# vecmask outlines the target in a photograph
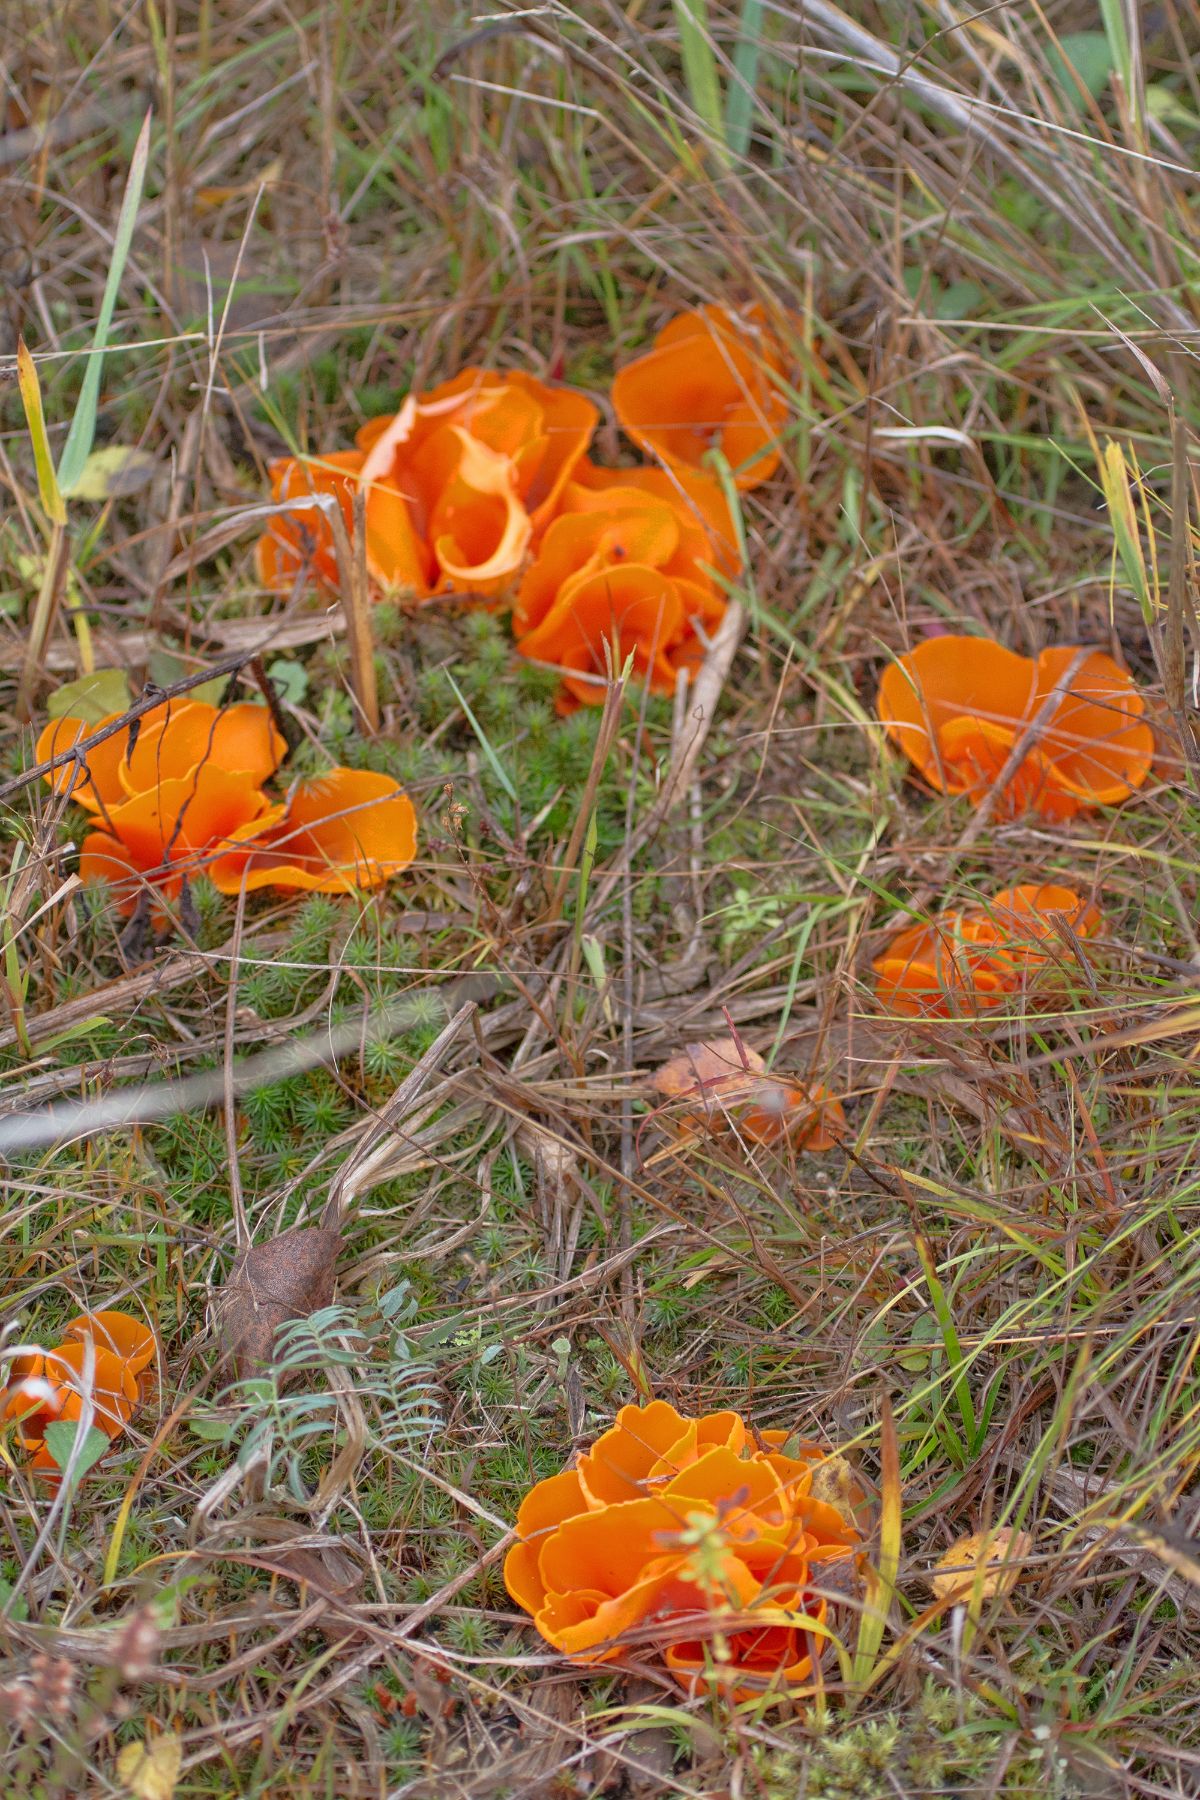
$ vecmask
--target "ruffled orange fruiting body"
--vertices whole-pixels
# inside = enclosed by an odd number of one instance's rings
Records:
[[[752,1141],[772,1145],[786,1141],[818,1154],[833,1149],[845,1134],[846,1122],[844,1110],[839,1100],[824,1086],[808,1087],[800,1083],[774,1077],[765,1077],[754,1083],[737,1122],[741,1133]]]
[[[706,306],[673,319],[657,336],[650,352],[619,371],[612,385],[613,404],[622,427],[639,446],[669,465],[700,467],[710,451],[719,451],[732,469],[737,487],[750,489],[769,479],[780,463],[779,440],[788,418],[788,403],[780,385],[782,359],[779,345],[767,328],[762,310],[756,307],[737,317],[718,307]]]
[[[995,786],[1017,744],[1061,683],[1066,686],[1032,739],[997,804],[1000,817],[1035,812],[1052,821],[1071,817],[1084,807],[1120,802],[1145,781],[1153,758],[1153,735],[1143,716],[1146,704],[1129,675],[1101,650],[1082,653],[1072,646],[1044,650],[1034,660],[1023,657],[988,639],[949,635],[929,639],[887,667],[879,684],[878,711],[886,731],[934,787],[951,794],[968,794],[977,804]]]
[[[411,394],[395,415],[369,422],[358,434],[356,451],[304,462],[288,458],[271,472],[277,501],[315,490],[334,494],[349,519],[356,484],[365,491],[366,556],[371,575],[382,587],[422,598],[448,591],[495,597],[513,585],[535,540],[556,511],[564,487],[585,450],[599,415],[586,396],[541,382],[522,372],[503,374],[470,367],[425,395]],[[314,513],[284,514],[273,521],[257,552],[260,578],[276,591],[287,590],[304,568],[328,585],[337,585],[337,568],[329,522],[313,526]]]
[[[232,846],[210,864],[208,873],[220,892],[230,893],[267,887],[334,893],[377,887],[410,865],[416,852],[416,818],[410,799],[391,777],[371,772],[337,768],[296,786],[284,808],[276,808],[265,829],[260,820],[230,834]]]
[[[294,587],[322,583],[335,588],[339,579],[334,534],[326,508],[315,501],[332,501],[341,511],[349,535],[352,529],[353,496],[364,458],[358,449],[308,458],[281,458],[270,466],[273,502],[302,502],[296,510],[275,513],[256,547],[256,567],[259,583],[272,592],[290,593]]]
[[[874,961],[879,1001],[892,1012],[907,1016],[945,1017],[1003,1006],[1007,998],[1027,987],[1049,960],[1045,945],[1054,942],[1065,948],[1054,924],[1057,917],[1079,938],[1095,937],[1104,923],[1098,909],[1070,888],[1052,884],[1027,884],[998,892],[986,907],[944,913],[929,923],[908,927],[891,940],[884,954]]]
[[[789,1078],[767,1073],[763,1058],[735,1037],[708,1040],[691,1046],[659,1068],[653,1078],[653,1089],[665,1099],[679,1104],[679,1114],[686,1123],[716,1132],[731,1128],[753,1142],[775,1145],[786,1141],[818,1153],[833,1148],[844,1134],[846,1121],[841,1103],[823,1086],[808,1087]]]
[[[513,612],[514,639],[520,655],[561,668],[570,703],[598,703],[604,699],[609,658],[615,674],[632,651],[634,674],[657,692],[673,692],[679,668],[697,666],[704,656],[704,642],[724,616],[726,602],[710,570],[722,560],[693,501],[676,493],[664,471],[645,471],[659,476],[661,487],[632,481],[593,487],[570,482],[562,494],[563,509],[546,531],[537,555],[521,582]]]
[[[82,842],[79,873],[85,884],[105,882],[114,888],[118,908],[131,914],[141,893],[153,890],[156,897],[177,898],[185,879],[204,872],[213,857],[248,826],[263,826],[280,813],[256,786],[232,781],[226,772],[205,764],[188,776],[164,781],[108,810],[109,830],[93,830]]]
[[[155,1356],[155,1341],[153,1333],[143,1322],[117,1310],[107,1309],[77,1316],[64,1329],[64,1340],[85,1343],[90,1340],[98,1346],[123,1360],[134,1377],[141,1376]]]
[[[81,849],[80,873],[85,883],[103,881],[113,885],[120,910],[132,913],[141,892],[153,892],[157,903],[178,895],[186,878],[207,872],[224,893],[269,886],[330,892],[376,887],[411,863],[416,849],[416,819],[410,800],[390,777],[338,768],[298,785],[285,803],[274,803],[262,789],[286,749],[265,708],[244,703],[221,709],[197,702],[175,701],[144,714],[135,733],[125,725],[88,753],[84,765],[67,764],[47,777],[60,793],[68,791],[98,818]],[[43,759],[63,752],[93,733],[80,719],[62,719],[46,727],[37,746]]]
[[[48,1424],[79,1422],[90,1399],[93,1424],[113,1441],[131,1418],[140,1390],[139,1380],[154,1356],[155,1337],[143,1323],[114,1309],[79,1315],[66,1326],[63,1342],[51,1350],[28,1353],[12,1359],[7,1387],[0,1393],[0,1421],[15,1421],[18,1442],[31,1456],[30,1468],[54,1480],[60,1467],[44,1440]]]
[[[536,1485],[522,1503],[516,1525],[519,1540],[504,1563],[507,1589],[551,1644],[578,1663],[601,1663],[629,1648],[652,1647],[687,1687],[718,1687],[736,1699],[796,1689],[810,1677],[827,1605],[819,1593],[823,1562],[852,1560],[861,1538],[854,1513],[864,1498],[857,1488],[843,1510],[813,1490],[826,1459],[816,1446],[785,1447],[785,1433],[771,1433],[756,1445],[739,1415],[727,1411],[690,1419],[662,1400],[627,1408],[573,1468]]]

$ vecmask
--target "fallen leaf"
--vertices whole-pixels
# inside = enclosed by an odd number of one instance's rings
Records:
[[[232,1356],[236,1378],[251,1376],[272,1363],[275,1337],[280,1326],[329,1304],[333,1297],[334,1272],[341,1236],[334,1226],[295,1228],[244,1251],[237,1259],[218,1303],[223,1344]]]
[[[929,1584],[938,1599],[962,1602],[977,1593],[982,1601],[1011,1593],[1021,1575],[1020,1564],[1033,1550],[1032,1540],[1028,1533],[999,1528],[989,1533],[974,1533],[957,1540],[940,1558],[929,1576]]]
[[[182,1742],[173,1732],[164,1732],[152,1741],[129,1743],[118,1754],[116,1769],[118,1777],[137,1800],[172,1800],[182,1761]]]
[[[49,695],[46,702],[46,712],[51,719],[69,716],[82,719],[91,726],[111,715],[125,712],[132,704],[128,676],[123,669],[107,668],[98,670],[61,686]]]
[[[93,501],[102,501],[126,496],[136,492],[151,480],[157,466],[157,457],[136,447],[112,445],[93,451],[88,457],[71,491],[71,498]]]
[[[742,1097],[753,1086],[753,1079],[765,1073],[765,1063],[760,1055],[731,1036],[693,1044],[660,1067],[653,1076],[653,1089],[666,1098],[699,1098],[708,1107],[725,1100]]]

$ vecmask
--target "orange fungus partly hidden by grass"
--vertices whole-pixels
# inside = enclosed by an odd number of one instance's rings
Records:
[[[80,1422],[90,1401],[92,1424],[114,1440],[126,1426],[139,1399],[140,1381],[155,1353],[154,1334],[140,1321],[114,1309],[80,1315],[65,1327],[64,1341],[51,1350],[29,1352],[13,1359],[7,1385],[0,1393],[0,1422],[14,1425],[19,1446],[31,1454],[31,1468],[54,1479],[60,1468],[44,1439],[47,1427],[54,1422]]]
[[[880,683],[877,710],[887,732],[932,785],[950,794],[967,794],[978,803],[995,786],[1020,740],[1028,732],[1030,740],[1018,767],[1007,778],[997,808],[1001,817],[1033,812],[1053,821],[1068,818],[1087,806],[1119,803],[1146,780],[1153,756],[1153,734],[1144,719],[1145,703],[1129,675],[1103,652],[1061,647],[1042,651],[1036,659],[1025,658],[989,639],[947,634],[927,640],[886,668]],[[1047,701],[1051,702],[1045,720],[1029,731]]]
[[[731,1128],[750,1141],[766,1144],[787,1143],[816,1152],[831,1149],[845,1133],[845,1114],[839,1101],[823,1086],[810,1087],[785,1076],[768,1074],[762,1057],[736,1037],[709,1040],[692,1045],[660,1067],[653,1077],[653,1088],[665,1100],[672,1102],[674,1115],[687,1124],[716,1132]]]
[[[718,451],[732,469],[736,486],[748,490],[769,479],[779,465],[779,439],[788,418],[789,406],[780,384],[782,361],[779,345],[767,328],[762,310],[753,307],[740,317],[718,307],[707,306],[675,318],[659,332],[650,351],[621,369],[612,383],[613,404],[622,427],[640,447],[671,465],[701,466],[709,452]]]
[[[1028,884],[1001,891],[986,906],[943,913],[930,923],[914,925],[897,934],[874,964],[878,1000],[892,1012],[910,1016],[944,1017],[1002,1006],[1008,996],[1028,987],[1052,957],[1070,954],[1070,935],[1082,939],[1096,936],[1103,924],[1099,910],[1070,888],[1052,884]]]

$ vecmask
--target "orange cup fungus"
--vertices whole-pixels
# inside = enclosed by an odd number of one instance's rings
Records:
[[[328,496],[350,523],[355,488],[365,491],[366,554],[369,573],[380,586],[419,598],[450,592],[494,597],[514,583],[533,541],[555,513],[561,491],[585,450],[599,416],[592,401],[569,389],[545,384],[520,371],[502,374],[471,367],[425,395],[410,394],[396,414],[371,421],[357,433],[357,450],[307,459],[285,458],[271,468],[274,500]],[[333,534],[326,513],[312,507],[277,515],[260,541],[257,558],[260,581],[273,591],[288,591],[308,575],[331,586],[338,582]]]
[[[789,1078],[767,1073],[763,1058],[738,1039],[731,1037],[693,1044],[659,1068],[653,1078],[653,1088],[664,1100],[674,1103],[680,1122],[691,1128],[719,1132],[730,1129],[752,1142],[771,1145],[788,1144],[816,1152],[832,1149],[846,1132],[845,1114],[839,1101],[823,1086],[810,1087]]]
[[[416,817],[411,801],[388,775],[339,768],[296,785],[283,808],[276,809],[272,821],[234,830],[231,847],[210,865],[209,875],[221,893],[269,887],[334,893],[377,887],[408,866],[416,853]]]
[[[725,587],[741,568],[740,540],[721,483],[700,464],[708,449],[719,449],[733,466],[739,486],[766,480],[778,462],[776,442],[788,411],[777,384],[781,356],[757,309],[739,317],[710,306],[675,318],[660,334],[652,353],[620,373],[613,387],[615,410],[628,431],[662,466],[604,470],[586,455],[599,415],[587,396],[527,375],[470,368],[428,392],[411,392],[396,413],[364,424],[352,450],[279,460],[270,471],[275,512],[256,549],[259,579],[273,593],[339,583],[336,517],[352,528],[356,496],[362,494],[367,569],[375,591],[425,602],[442,595],[514,602],[514,635],[519,653],[563,673],[560,710],[603,701],[610,679],[632,654],[634,672],[656,692],[673,693],[679,673],[696,669],[726,611]]]
[[[830,1564],[854,1571],[865,1499],[843,1460],[775,1431],[754,1438],[734,1411],[689,1417],[659,1400],[622,1409],[615,1423],[570,1469],[539,1483],[525,1497],[516,1520],[517,1543],[509,1552],[503,1570],[508,1592],[550,1644],[579,1664],[602,1664],[630,1649],[653,1652],[684,1686],[694,1691],[717,1690],[736,1700],[793,1692],[811,1680],[829,1602],[820,1591]]]
[[[46,1428],[55,1422],[74,1423],[80,1421],[90,1400],[93,1425],[114,1441],[125,1428],[141,1395],[142,1382],[155,1353],[154,1335],[143,1323],[119,1311],[108,1309],[78,1316],[65,1327],[64,1341],[51,1350],[30,1352],[12,1359],[7,1386],[0,1393],[0,1422],[13,1424],[18,1445],[31,1455],[30,1468],[55,1480],[61,1468],[45,1441]]]
[[[679,669],[695,670],[703,660],[707,641],[725,615],[726,601],[717,581],[717,570],[736,568],[732,522],[718,485],[702,473],[678,477],[664,470],[601,471],[589,463],[562,490],[561,505],[519,587],[513,611],[514,639],[521,656],[560,668],[564,676],[565,707],[603,701],[609,671],[618,672],[632,651],[635,675],[658,693],[673,693]]]
[[[667,464],[700,467],[711,450],[719,452],[730,466],[738,489],[754,488],[772,477],[780,461],[779,440],[788,418],[789,404],[780,384],[783,371],[781,348],[767,327],[762,309],[754,306],[739,316],[712,305],[674,317],[657,335],[651,350],[619,371],[612,386],[613,405],[623,429],[641,447]]]
[[[1051,941],[1062,947],[1055,920],[1061,920],[1077,938],[1095,937],[1103,925],[1099,910],[1069,888],[1052,884],[1029,884],[1000,891],[986,907],[944,913],[928,924],[915,925],[900,932],[874,964],[877,997],[889,1011],[906,1016],[947,1017],[1002,1006],[1008,997],[1025,989],[1048,962]]]
[[[156,906],[178,897],[186,879],[204,872],[226,894],[266,886],[338,892],[378,886],[411,863],[416,851],[416,820],[411,801],[389,776],[338,768],[296,785],[284,802],[275,801],[263,790],[287,748],[265,707],[242,703],[222,709],[198,702],[170,701],[144,714],[134,728],[123,724],[80,759],[52,770],[47,778],[57,793],[68,793],[96,818],[81,847],[80,873],[84,883],[107,882],[115,889],[119,909],[131,915],[141,894],[152,893]],[[36,752],[40,760],[59,755],[119,719],[117,715],[94,726],[72,716],[54,720],[42,732]]]
[[[880,683],[877,710],[887,732],[934,787],[951,794],[968,794],[977,804],[994,787],[1026,732],[1030,740],[1018,766],[1008,777],[998,803],[1000,817],[1034,812],[1049,820],[1069,819],[1083,808],[1120,802],[1145,781],[1154,755],[1153,733],[1144,719],[1145,703],[1129,675],[1103,652],[1066,646],[1043,650],[1035,659],[1022,657],[990,639],[947,634],[927,640],[886,668]],[[1031,731],[1048,700],[1048,715]]]

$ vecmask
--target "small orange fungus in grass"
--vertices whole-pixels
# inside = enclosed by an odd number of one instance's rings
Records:
[[[1021,1564],[1032,1552],[1032,1540],[1028,1533],[999,1527],[990,1532],[970,1534],[958,1540],[940,1558],[929,1576],[929,1584],[938,1599],[960,1603],[968,1601],[976,1594],[983,1600],[1010,1595],[1020,1578]]]
[[[119,910],[131,915],[142,893],[153,892],[157,903],[178,897],[186,879],[204,872],[225,893],[266,887],[337,892],[376,887],[411,864],[416,850],[416,815],[409,799],[393,779],[385,775],[338,768],[297,784],[284,802],[276,802],[262,789],[287,749],[265,707],[242,703],[222,709],[196,702],[172,701],[143,715],[136,731],[124,724],[75,763],[64,764],[46,777],[59,793],[69,793],[97,818],[81,847],[80,872],[84,883],[106,882],[114,887]],[[38,743],[39,758],[58,756],[116,719],[92,728],[81,719],[63,718],[48,724]]]
[[[811,1680],[828,1603],[820,1589],[837,1584],[832,1564],[854,1573],[865,1495],[850,1483],[844,1510],[814,1492],[827,1457],[818,1446],[792,1442],[784,1432],[767,1432],[755,1440],[740,1415],[729,1411],[689,1418],[661,1399],[642,1406],[627,1406],[575,1466],[537,1484],[524,1498],[515,1523],[519,1541],[507,1555],[504,1572],[509,1593],[551,1645],[580,1664],[602,1663],[633,1649],[653,1655],[690,1690],[723,1692],[738,1701],[766,1694],[781,1696]]]
[[[845,1132],[845,1116],[840,1102],[822,1086],[808,1087],[789,1078],[767,1073],[763,1058],[736,1037],[709,1040],[690,1046],[659,1068],[653,1078],[652,1087],[663,1099],[677,1103],[676,1115],[682,1122],[716,1132],[732,1128],[751,1141],[766,1144],[788,1143],[817,1152],[831,1149]]]
[[[1000,891],[986,906],[941,914],[930,923],[914,925],[897,934],[874,964],[879,1002],[897,1015],[943,1018],[1002,1006],[1008,997],[1028,987],[1054,955],[1069,954],[1070,934],[1082,939],[1096,936],[1104,923],[1098,909],[1072,889],[1054,884],[1028,884]],[[1059,936],[1059,923],[1068,936]]]
[[[959,635],[930,638],[885,668],[880,684],[877,710],[887,732],[934,787],[951,794],[968,794],[977,804],[995,787],[1018,745],[1028,737],[1019,765],[1007,775],[997,814],[1008,818],[1032,811],[1049,820],[1068,819],[1085,807],[1116,804],[1142,785],[1150,770],[1154,747],[1152,728],[1144,721],[1145,702],[1129,675],[1104,652],[1067,646],[1043,650],[1035,659],[1023,657],[990,639]]]
[[[138,1401],[143,1377],[156,1352],[153,1333],[140,1321],[115,1309],[80,1315],[65,1327],[64,1341],[52,1349],[29,1352],[12,1359],[7,1386],[0,1393],[0,1422],[14,1424],[17,1441],[32,1457],[32,1468],[53,1478],[60,1468],[45,1441],[46,1428],[55,1422],[73,1423],[82,1419],[86,1402],[91,1400],[93,1425],[113,1440],[122,1433]]]
[[[718,451],[730,466],[738,489],[754,488],[770,478],[780,462],[779,440],[790,410],[780,383],[783,371],[782,353],[757,306],[738,316],[720,307],[706,306],[673,318],[657,335],[650,351],[619,370],[612,387],[613,405],[623,429],[642,448],[671,465],[701,466],[709,451]]]

